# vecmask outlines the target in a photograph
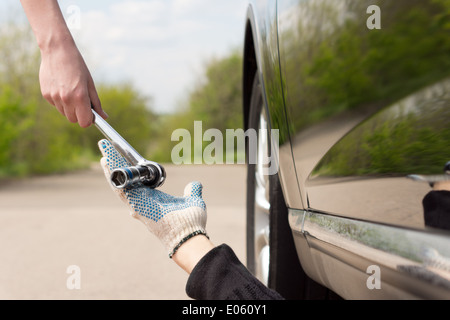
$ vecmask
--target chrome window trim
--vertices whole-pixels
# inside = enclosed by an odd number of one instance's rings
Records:
[[[345,298],[365,299],[370,298],[417,298],[450,299],[450,238],[447,232],[436,230],[429,230],[425,231],[395,227],[386,225],[340,217],[313,211],[293,209],[289,209],[289,223],[296,241],[306,241],[307,245],[298,245],[300,261],[307,261],[303,266],[308,275],[325,285],[334,289]],[[367,267],[377,265],[380,269],[381,290],[370,290],[365,282],[372,275]],[[348,274],[353,279],[360,279],[352,283],[344,282]],[[322,263],[326,260],[331,262],[324,268]],[[357,295],[345,296],[347,291]],[[352,276],[354,272],[359,276]],[[350,285],[353,290],[348,290]]]

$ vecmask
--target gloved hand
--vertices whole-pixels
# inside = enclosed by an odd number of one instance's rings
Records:
[[[122,190],[116,189],[110,182],[110,174],[113,169],[130,166],[128,162],[112,145],[108,140],[104,139],[99,141],[98,145],[103,156],[101,162],[108,183],[121,200],[127,204],[130,210],[131,216],[144,223],[150,231],[158,237],[165,247],[171,257],[182,244],[193,236],[200,234],[206,235],[206,206],[202,196],[202,185],[198,182],[191,182],[184,188],[184,197],[175,197],[155,189],[144,186],[133,188],[126,188]]]

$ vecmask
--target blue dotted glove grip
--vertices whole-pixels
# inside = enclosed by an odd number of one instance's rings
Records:
[[[195,235],[202,234],[206,235],[206,206],[202,196],[202,185],[198,182],[192,182],[186,186],[183,197],[176,197],[165,193],[159,190],[150,188],[145,186],[136,187],[119,190],[112,187],[121,199],[129,206],[132,216],[144,223],[149,229],[153,233],[163,242],[169,252],[170,257],[173,255],[183,242]],[[105,175],[109,181],[110,172],[115,169],[131,166],[126,160],[112,145],[109,141],[104,139],[99,142],[99,148],[103,156],[101,163],[105,172]]]

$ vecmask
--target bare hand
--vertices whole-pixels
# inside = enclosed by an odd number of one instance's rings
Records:
[[[102,110],[100,101],[91,75],[80,53],[74,44],[41,52],[42,58],[39,75],[42,95],[48,102],[57,108],[59,112],[67,118],[71,123],[77,123],[84,128],[90,126],[93,122],[93,115],[91,111],[91,104],[98,114],[106,119],[108,115]]]

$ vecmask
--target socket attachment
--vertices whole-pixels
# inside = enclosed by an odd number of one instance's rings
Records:
[[[149,163],[143,165],[133,166],[123,168],[119,168],[112,171],[111,176],[111,182],[113,186],[119,189],[127,188],[141,184],[145,185],[151,188],[156,188],[160,186],[164,183],[165,177],[165,172],[163,168],[157,164],[155,165],[149,162]]]

